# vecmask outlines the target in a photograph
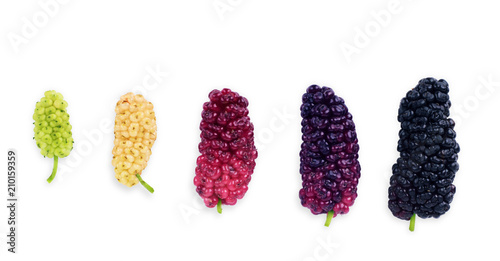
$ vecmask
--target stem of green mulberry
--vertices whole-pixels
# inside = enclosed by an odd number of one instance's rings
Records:
[[[54,156],[54,160],[53,169],[51,176],[47,179],[47,182],[50,183],[52,182],[56,175],[58,167],[58,157],[56,156]]]
[[[326,227],[329,227],[331,223],[331,221],[334,215],[334,211],[332,210],[328,212],[327,217],[325,224]]]
[[[416,214],[413,214],[410,220],[410,224],[409,229],[412,233],[414,231],[415,227]]]
[[[154,189],[148,184],[143,180],[140,174],[136,174],[136,176],[139,180],[142,185],[151,193],[154,193]]]
[[[219,214],[222,214],[222,202],[220,198],[218,200],[217,206],[217,210]]]

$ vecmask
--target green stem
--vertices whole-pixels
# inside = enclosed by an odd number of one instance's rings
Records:
[[[52,182],[56,175],[58,167],[58,157],[56,156],[54,156],[54,160],[53,169],[51,176],[47,179],[47,182],[50,183]]]
[[[328,227],[330,226],[332,219],[334,215],[334,211],[332,210],[330,211],[329,211],[327,215],[327,219],[325,223],[325,226]]]
[[[413,214],[410,220],[410,224],[409,229],[412,233],[414,231],[415,227],[416,214]]]
[[[220,198],[218,200],[217,206],[217,210],[219,214],[222,214],[222,202]]]
[[[136,176],[139,180],[142,185],[151,193],[154,193],[154,189],[148,184],[143,180],[140,174],[136,174]]]

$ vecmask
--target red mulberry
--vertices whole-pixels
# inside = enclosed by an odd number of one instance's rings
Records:
[[[223,89],[222,91],[214,90],[209,94],[209,102],[204,103],[200,127],[201,131],[199,149],[200,155],[197,160],[196,174],[194,181],[197,193],[202,197],[206,206],[210,208],[217,206],[218,212],[222,213],[221,205],[235,205],[238,199],[242,199],[247,191],[255,165],[255,160],[258,156],[254,141],[254,127],[248,115],[248,100],[229,89]]]
[[[400,138],[397,149],[401,154],[392,170],[393,174],[390,180],[388,207],[395,217],[405,220],[410,220],[410,230],[414,231],[414,224],[416,215],[422,218],[427,218],[431,217],[438,218],[449,210],[456,188],[452,183],[459,166],[457,162],[460,149],[458,144],[455,140],[454,121],[449,117],[450,113],[449,86],[445,80],[437,80],[433,78],[427,78],[421,80],[416,87],[408,92],[401,102],[398,115],[398,120],[401,124],[401,129],[399,133]]]
[[[300,153],[300,172],[302,176],[302,188],[299,193],[301,204],[310,209],[313,214],[328,214],[325,226],[329,226],[331,219],[338,214],[347,214],[357,196],[357,186],[360,175],[360,165],[358,161],[359,145],[352,116],[348,111],[343,99],[337,96],[331,88],[311,85],[302,98],[303,103],[301,107],[303,141]]]

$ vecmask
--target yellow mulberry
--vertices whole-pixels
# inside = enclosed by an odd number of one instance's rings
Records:
[[[135,186],[139,182],[153,194],[154,189],[141,179],[141,172],[146,168],[157,134],[156,118],[153,109],[153,104],[145,99],[142,95],[138,95],[131,93],[127,93],[121,97],[116,106],[115,110],[116,114],[114,131],[115,135],[112,164],[115,168],[115,176],[119,182],[129,187]]]

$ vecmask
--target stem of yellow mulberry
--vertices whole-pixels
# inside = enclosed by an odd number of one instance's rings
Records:
[[[51,183],[55,177],[58,167],[58,157],[56,156],[54,156],[54,161],[52,174],[51,175],[47,180],[48,183]]]
[[[154,191],[154,189],[142,179],[140,174],[136,174],[136,176],[139,180],[142,185],[150,192],[153,193]]]

